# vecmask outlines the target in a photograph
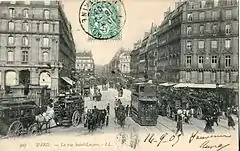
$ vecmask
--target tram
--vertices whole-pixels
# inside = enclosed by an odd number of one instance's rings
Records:
[[[140,125],[143,126],[155,126],[157,123],[158,114],[157,113],[157,104],[156,89],[156,85],[155,85],[151,83],[147,83],[143,82],[145,83],[136,83],[132,85],[131,104],[130,111],[130,115],[132,119]]]

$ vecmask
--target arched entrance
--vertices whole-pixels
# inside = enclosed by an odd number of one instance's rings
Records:
[[[28,70],[21,70],[19,73],[19,84],[21,84],[25,85],[30,83],[30,71]]]
[[[39,81],[40,85],[47,85],[49,89],[50,87],[51,89],[51,76],[49,72],[45,71],[43,72],[41,72],[39,78],[40,78]]]
[[[15,71],[6,71],[5,74],[5,84],[6,86],[10,86],[17,85],[17,76]]]

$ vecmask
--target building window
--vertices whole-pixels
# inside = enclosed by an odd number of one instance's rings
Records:
[[[8,36],[8,43],[9,45],[13,45],[14,43],[14,37],[12,36]]]
[[[45,37],[43,39],[43,47],[49,47],[49,38]]]
[[[194,9],[194,3],[193,2],[189,2],[189,7],[190,9]]]
[[[28,51],[22,51],[22,62],[28,62]]]
[[[49,61],[49,57],[48,52],[43,52],[43,62],[48,62]]]
[[[49,11],[50,10],[44,10],[44,19],[49,19],[50,16]]]
[[[226,34],[230,34],[230,30],[231,26],[229,24],[225,26],[225,32]]]
[[[226,78],[226,82],[230,82],[231,81],[230,78],[231,80],[231,76],[230,72],[226,72],[225,74]]]
[[[219,0],[214,0],[214,7],[217,7],[218,5]]]
[[[204,25],[200,25],[199,30],[200,28],[200,35],[203,35],[204,33]]]
[[[231,5],[232,1],[233,0],[227,0],[227,5]]]
[[[23,12],[24,19],[25,18],[29,18],[29,10],[28,9],[24,9]]]
[[[218,18],[218,12],[217,11],[213,11],[212,14],[212,16],[213,20],[217,20]]]
[[[186,56],[186,66],[189,67],[191,66],[191,61],[192,57],[190,56]]]
[[[192,21],[193,20],[193,16],[192,13],[188,13],[187,15],[187,19],[188,21]]]
[[[232,11],[230,10],[226,10],[226,19],[231,19],[231,15]]]
[[[192,72],[188,71],[186,73],[186,80],[189,81],[191,80],[191,73]]]
[[[198,48],[200,49],[204,49],[204,44],[205,44],[203,40],[200,40],[198,43]]]
[[[14,17],[15,11],[15,9],[13,8],[9,8],[9,17]]]
[[[30,5],[30,1],[32,0],[24,0],[24,4],[26,5]]]
[[[44,0],[44,5],[50,5],[51,0]]]
[[[192,49],[192,42],[191,41],[187,41],[187,49]]]
[[[212,27],[212,31],[215,35],[216,34],[218,30],[217,29],[217,25],[213,25]]]
[[[23,47],[24,46],[28,46],[29,44],[29,40],[27,36],[24,36],[22,40]]]
[[[187,35],[192,35],[192,28],[193,27],[189,26],[187,28]]]
[[[10,4],[16,4],[16,0],[10,0]]]
[[[199,64],[203,64],[204,60],[204,57],[203,56],[199,56],[198,61]]]
[[[55,24],[54,23],[52,24],[53,28],[53,32],[55,32]]]
[[[198,80],[201,82],[203,82],[203,72],[201,71],[199,72],[198,73]]]
[[[204,12],[200,12],[199,14],[199,18],[200,20],[204,20],[205,16],[205,13]]]
[[[24,22],[23,25],[23,31],[29,31],[30,27],[29,29],[29,23],[28,22]]]
[[[217,41],[211,41],[211,48],[215,49],[216,47],[217,49]]]
[[[14,31],[14,29],[15,25],[13,21],[9,21],[8,24],[8,30],[10,31]]]
[[[212,59],[211,63],[213,64],[217,64],[217,56],[212,56],[212,57],[211,61]]]
[[[10,62],[14,61],[14,55],[13,51],[8,51],[7,56],[7,61]]]
[[[212,68],[216,68],[217,62],[217,56],[212,56],[211,59],[211,66]]]
[[[211,76],[212,82],[216,82],[217,81],[216,78],[217,80],[216,74],[217,76],[216,72],[212,72],[212,78]]]
[[[45,32],[49,32],[49,24],[48,23],[44,23],[43,26],[43,31]]]
[[[226,67],[230,67],[231,63],[231,56],[227,55],[225,58],[225,65]]]
[[[225,48],[228,49],[231,47],[231,40],[230,39],[226,39],[225,42]]]
[[[204,8],[206,3],[206,1],[205,0],[201,0],[200,3],[200,8]]]
[[[203,56],[199,56],[198,59],[198,68],[203,68],[204,57]]]
[[[39,27],[40,23],[37,23],[37,32],[39,32]]]

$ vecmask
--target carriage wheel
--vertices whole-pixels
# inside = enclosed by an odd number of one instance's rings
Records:
[[[38,126],[36,122],[35,124],[32,124],[28,129],[28,134],[33,135],[37,134],[38,130]]]
[[[167,117],[171,117],[171,110],[170,105],[167,105],[166,111],[167,115]]]
[[[19,121],[14,121],[9,127],[7,135],[10,137],[19,136],[23,130],[23,126],[21,122]]]
[[[202,119],[203,117],[203,115],[201,107],[197,107],[196,111],[196,115],[197,119]]]
[[[80,122],[81,117],[79,111],[75,111],[72,116],[72,125],[74,126],[78,126]]]

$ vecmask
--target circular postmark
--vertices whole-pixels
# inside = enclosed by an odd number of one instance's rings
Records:
[[[85,32],[86,33],[93,38],[101,40],[105,40],[120,36],[122,29],[124,26],[126,19],[126,14],[123,3],[119,0],[84,0],[80,7],[79,12],[79,21],[82,28]]]

